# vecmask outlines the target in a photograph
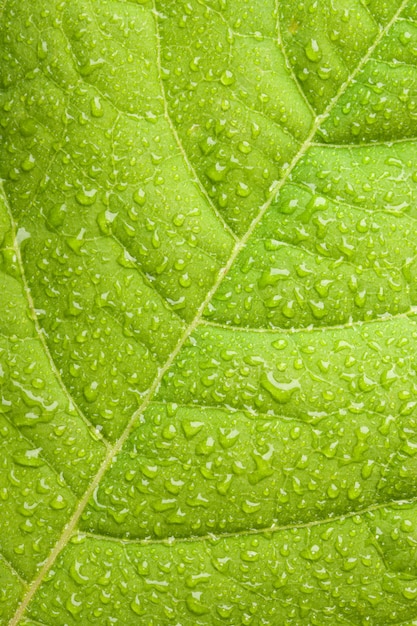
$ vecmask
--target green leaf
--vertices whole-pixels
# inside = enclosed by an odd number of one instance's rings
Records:
[[[410,0],[303,0],[157,0],[4,0],[0,5],[1,32],[0,161],[0,504],[0,624],[13,626],[310,625],[416,625],[417,619],[417,2]]]

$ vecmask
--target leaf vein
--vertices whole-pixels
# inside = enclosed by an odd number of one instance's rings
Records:
[[[312,142],[311,147],[339,149],[351,150],[364,148],[385,147],[389,148],[393,145],[416,142],[417,141],[417,137],[407,137],[400,139],[392,139],[380,141],[361,142],[356,144],[343,143],[337,144],[318,142]]]
[[[161,37],[159,31],[158,14],[154,1],[154,18],[156,35],[158,75],[161,91],[164,108],[164,115],[173,136],[193,181],[195,182],[201,194],[223,227],[236,242],[238,239],[236,235],[224,219],[209,196],[195,169],[190,161],[169,113],[166,94],[162,76],[161,53]]]
[[[305,327],[291,328],[260,328],[244,327],[232,325],[228,325],[208,320],[204,320],[200,323],[205,326],[215,327],[236,332],[240,331],[242,332],[259,333],[280,334],[284,333],[290,335],[295,334],[316,332],[320,333],[326,331],[332,330],[356,329],[369,324],[384,322],[389,323],[399,319],[413,318],[417,313],[417,306],[411,306],[408,311],[392,315],[388,313],[381,316],[367,320],[356,320],[350,321],[344,324],[321,326],[310,325]]]
[[[9,559],[8,560],[4,554],[5,553],[0,553],[0,561],[1,561],[8,567],[12,574],[13,575],[17,578],[22,585],[27,586],[29,582],[25,579],[23,577],[16,569]]]
[[[417,496],[407,500],[395,500],[371,505],[363,509],[349,512],[338,515],[303,523],[295,523],[279,526],[275,524],[269,527],[248,529],[233,532],[211,533],[205,535],[186,537],[171,537],[156,539],[152,538],[138,539],[129,539],[114,537],[106,534],[86,532],[80,531],[73,534],[77,537],[89,537],[101,540],[106,540],[128,545],[129,544],[140,546],[151,546],[160,544],[165,545],[172,545],[184,543],[197,543],[202,542],[260,535],[272,535],[283,531],[311,528],[344,521],[357,516],[365,516],[369,513],[393,506],[410,505],[417,503]]]
[[[21,276],[23,287],[25,293],[28,306],[35,329],[36,333],[55,379],[70,405],[74,407],[77,413],[80,418],[90,431],[94,429],[94,437],[97,437],[108,448],[109,443],[101,433],[95,430],[94,426],[87,417],[81,410],[70,393],[62,378],[57,366],[52,356],[45,338],[45,334],[39,322],[31,292],[26,277],[25,270],[18,243],[16,237],[16,224],[4,191],[1,189],[13,233],[14,248]]]
[[[278,46],[283,55],[286,67],[304,102],[312,114],[313,116],[313,121],[317,116],[317,112],[312,106],[295,75],[294,70],[289,60],[284,43],[282,36],[281,27],[280,13],[279,8],[279,0],[275,0],[276,22],[276,30]]]

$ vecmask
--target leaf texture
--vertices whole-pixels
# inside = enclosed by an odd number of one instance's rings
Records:
[[[165,626],[417,625],[417,160],[417,3],[411,0],[307,0],[296,3],[285,0],[89,0],[4,0],[0,5],[1,32],[0,127],[0,436],[0,624],[12,626]]]

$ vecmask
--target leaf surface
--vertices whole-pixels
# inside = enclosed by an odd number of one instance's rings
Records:
[[[0,624],[14,626],[137,625],[409,625],[417,623],[417,315],[417,162],[417,3],[410,1],[357,0],[292,2],[285,0],[126,1],[118,0],[4,0],[1,6],[0,201],[0,465]]]

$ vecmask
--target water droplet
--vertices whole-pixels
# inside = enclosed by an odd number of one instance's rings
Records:
[[[270,268],[263,272],[258,282],[258,286],[262,289],[268,286],[277,284],[279,281],[286,280],[290,277],[290,272],[288,269],[280,268]]]
[[[111,226],[118,214],[111,212],[107,210],[99,213],[96,219],[97,223],[102,234],[107,236],[111,234]]]
[[[38,447],[37,449],[27,450],[21,453],[17,453],[13,455],[13,458],[16,463],[22,466],[29,467],[38,467],[42,466],[46,463],[40,456],[42,449]]]
[[[182,427],[184,431],[184,433],[187,439],[191,439],[192,438],[199,433],[204,426],[204,422],[194,421],[190,421],[184,420],[182,423]]]
[[[46,41],[38,41],[37,48],[37,55],[39,59],[39,60],[43,60],[47,57],[48,49],[48,45]]]
[[[136,268],[137,262],[135,258],[126,250],[125,250],[121,252],[122,253],[118,256],[117,260],[120,265],[125,268]]]
[[[65,204],[61,204],[59,205],[55,205],[49,210],[47,218],[48,224],[54,228],[60,228],[64,223],[67,211],[67,208]]]
[[[227,172],[227,167],[218,162],[217,162],[211,166],[206,170],[206,174],[212,182],[220,182],[224,180]]]
[[[237,442],[240,434],[238,430],[234,429],[231,430],[222,428],[220,429],[219,442],[224,449],[228,449],[234,446]]]
[[[365,392],[369,392],[374,389],[377,385],[377,383],[368,377],[368,376],[364,374],[362,375],[361,375],[358,381],[358,385],[361,391]]]
[[[78,203],[83,206],[90,206],[94,204],[96,200],[97,194],[97,189],[92,189],[88,190],[83,188],[83,189],[78,191],[75,196]]]
[[[255,562],[259,560],[259,553],[253,550],[246,550],[240,553],[240,558],[245,562]]]
[[[361,494],[362,492],[362,488],[361,484],[357,481],[355,481],[355,482],[348,490],[348,497],[350,500],[354,500],[358,498]]]
[[[75,616],[79,614],[81,612],[82,608],[82,601],[78,599],[77,594],[73,593],[72,594],[67,600],[65,604],[66,609],[73,615]]]
[[[81,570],[82,563],[76,560],[75,563],[70,566],[69,572],[71,577],[77,584],[84,585],[88,583],[89,582],[89,578],[82,573]]]
[[[85,386],[83,390],[83,393],[86,400],[91,403],[95,401],[97,399],[98,395],[99,387],[98,382],[94,381],[93,380],[90,384]]]
[[[361,474],[362,478],[366,479],[370,477],[372,473],[375,466],[375,461],[371,459],[368,459],[362,467],[361,472]]]
[[[238,147],[239,151],[243,154],[249,154],[252,150],[252,148],[248,141],[241,141],[238,145]]]
[[[261,506],[261,502],[253,502],[247,499],[242,503],[241,507],[244,512],[248,514],[252,514],[260,510]]]
[[[321,558],[322,554],[321,550],[319,545],[315,544],[315,545],[309,547],[301,551],[301,555],[308,560],[315,561]]]
[[[54,499],[50,502],[51,507],[56,510],[61,510],[66,508],[67,507],[67,503],[66,501],[61,494],[57,494]]]
[[[300,222],[304,224],[308,224],[314,214],[318,211],[322,211],[328,208],[328,201],[325,197],[319,196],[314,196],[307,204],[304,211],[300,214],[299,218]]]
[[[203,154],[207,156],[209,154],[214,150],[217,144],[217,143],[216,139],[210,136],[206,136],[204,140],[199,143],[199,146]]]
[[[140,188],[136,190],[133,194],[133,198],[134,202],[138,204],[139,206],[143,206],[145,204],[146,200],[146,194],[144,190]]]
[[[134,600],[130,605],[130,606],[134,613],[138,615],[142,615],[145,613],[146,609],[142,606],[142,602],[140,596],[136,595]]]
[[[230,566],[232,560],[229,556],[226,556],[222,557],[214,557],[210,560],[214,568],[219,571],[223,573],[227,572]]]
[[[274,446],[270,443],[268,446],[268,452],[262,455],[262,454],[255,450],[251,455],[254,460],[256,464],[256,470],[249,475],[248,479],[250,484],[257,484],[261,481],[270,476],[274,475],[274,470],[272,466],[272,455],[274,450]]]
[[[223,480],[216,483],[216,488],[218,492],[222,495],[226,495],[231,487],[233,475],[232,474],[228,474]]]
[[[272,372],[268,372],[267,374],[262,374],[260,383],[263,388],[267,390],[276,401],[283,404],[289,402],[296,391],[300,389],[300,384],[299,380],[295,379],[289,382],[279,381],[276,380]]]
[[[399,36],[399,39],[401,43],[405,46],[406,46],[412,41],[413,37],[412,33],[406,30],[402,32],[401,32]]]
[[[412,600],[416,598],[417,596],[417,586],[412,586],[410,585],[404,589],[402,593],[405,598],[409,600]]]
[[[322,56],[322,54],[318,44],[317,40],[313,39],[311,39],[305,47],[305,53],[308,59],[313,62],[317,62],[321,60]]]
[[[247,197],[250,195],[251,191],[248,185],[247,185],[242,181],[238,183],[236,190],[236,194],[241,197]]]
[[[326,309],[325,308],[324,303],[320,301],[316,302],[317,301],[310,300],[309,303],[308,303],[314,318],[320,320],[324,318],[327,314],[328,313]]]
[[[220,80],[223,85],[228,86],[232,85],[235,81],[235,78],[233,72],[229,70],[225,70],[222,74]]]
[[[208,607],[204,605],[201,601],[201,592],[194,592],[186,597],[186,605],[190,612],[196,615],[202,615],[210,612]]]
[[[104,111],[102,106],[101,99],[97,96],[95,96],[95,97],[91,99],[90,104],[91,113],[93,117],[99,118],[103,116],[104,115]]]
[[[34,156],[30,154],[22,161],[21,166],[22,170],[25,172],[29,172],[30,171],[35,167],[36,163]]]
[[[231,615],[235,606],[231,605],[222,604],[222,605],[217,606],[217,611],[221,618],[229,618]]]
[[[189,588],[194,588],[203,583],[208,583],[210,580],[211,576],[210,574],[206,572],[202,572],[202,573],[194,575],[188,576],[185,581],[186,586]]]
[[[293,301],[287,301],[283,306],[281,310],[284,317],[288,319],[293,319],[295,316],[295,302]]]
[[[338,497],[339,493],[339,488],[333,483],[328,487],[327,492],[327,494],[329,498],[334,499]]]

